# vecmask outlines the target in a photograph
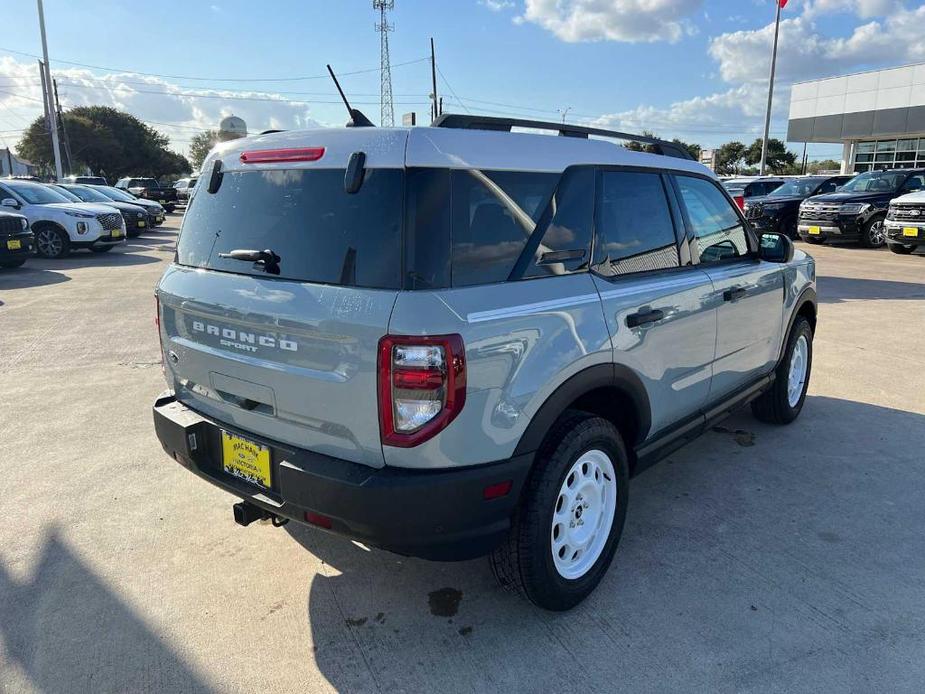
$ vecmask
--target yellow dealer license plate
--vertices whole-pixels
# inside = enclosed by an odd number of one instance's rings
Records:
[[[17,250],[21,249],[21,241],[17,239],[7,240],[7,248],[10,250]]]
[[[146,222],[144,221],[139,221],[136,225],[140,228],[146,227]]]
[[[809,226],[808,229],[808,233],[814,235],[818,235],[822,232],[819,226]]]
[[[271,487],[270,465],[271,461],[269,449],[258,444],[222,430],[222,443],[223,467],[224,471],[251,483],[267,488]]]
[[[902,231],[903,236],[910,237],[918,237],[918,227],[904,227]]]
[[[114,239],[121,236],[121,230],[119,229],[116,229],[112,230],[111,235]]]

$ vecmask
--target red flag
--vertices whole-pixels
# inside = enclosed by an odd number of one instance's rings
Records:
[[[788,1],[789,0],[778,0],[780,8],[782,8],[783,9],[786,5]]]

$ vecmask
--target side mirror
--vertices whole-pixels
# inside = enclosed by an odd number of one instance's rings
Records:
[[[13,198],[4,198],[0,204],[0,206],[14,208],[18,209],[20,206],[18,202]]]
[[[785,234],[773,232],[761,233],[760,239],[759,252],[759,258],[768,262],[781,263],[786,263],[792,260],[794,253],[794,246],[792,240]]]

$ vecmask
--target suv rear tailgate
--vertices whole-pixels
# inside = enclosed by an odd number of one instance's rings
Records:
[[[280,442],[376,467],[383,466],[376,394],[376,351],[379,339],[385,334],[397,292],[301,283],[174,266],[162,278],[158,291],[166,376],[180,401],[221,422]]]

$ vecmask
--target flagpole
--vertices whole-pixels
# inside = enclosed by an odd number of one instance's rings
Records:
[[[775,0],[776,8],[776,17],[770,73],[766,115],[759,172],[760,175],[764,175],[766,170],[766,162],[773,93],[775,75],[781,8],[787,1]]]

